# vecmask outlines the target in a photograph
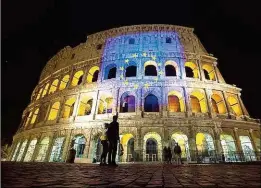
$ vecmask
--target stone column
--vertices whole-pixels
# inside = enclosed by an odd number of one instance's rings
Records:
[[[184,95],[186,110],[187,117],[190,117],[192,115],[192,111],[190,101],[189,93],[187,88],[185,87],[183,87]]]
[[[23,143],[22,139],[20,142],[20,144],[15,157],[14,156],[14,161],[16,161],[19,154],[19,152]]]
[[[68,155],[68,151],[69,151],[72,138],[71,139],[73,129],[72,131],[72,129],[67,131],[66,132],[66,136],[63,146],[62,159],[65,163],[66,162]]]
[[[203,89],[205,90],[204,94],[205,93],[206,100],[208,111],[209,114],[211,118],[213,118],[215,114],[214,110],[213,112],[211,97],[211,94],[209,89]]]
[[[161,113],[163,117],[167,117],[168,113],[167,104],[169,103],[166,102],[166,98],[165,91],[164,93],[165,88],[161,87],[161,100],[162,98],[161,104],[162,108],[161,106]]]
[[[70,67],[72,68],[69,79],[68,84],[66,88],[71,87],[71,85],[75,71],[73,68],[74,67]]]
[[[73,120],[74,121],[76,116],[77,116],[79,106],[80,100],[80,93],[78,93],[75,101],[73,112],[72,114]]]
[[[84,69],[84,72],[81,85],[85,85],[87,83],[88,69],[90,67],[86,66]]]
[[[98,108],[99,100],[98,101],[99,97],[99,92],[101,91],[97,90],[97,94],[95,99],[93,100],[93,104],[92,104],[94,107],[93,115],[93,119],[94,121],[97,113],[98,113],[98,109],[96,108]]]
[[[141,116],[143,119],[144,109],[144,102],[145,98],[144,97],[144,92],[142,87],[140,90],[140,106]]]
[[[216,80],[219,84],[220,82],[217,72],[217,62],[213,62],[213,66]]]
[[[235,137],[236,140],[235,141],[236,145],[239,158],[240,161],[243,161],[244,153],[243,155],[243,150],[241,144],[241,142],[239,138],[238,132],[238,128],[235,127],[233,130]]]
[[[213,133],[214,131],[214,143],[216,154],[216,159],[217,161],[221,161],[221,156],[223,152],[223,149],[221,143],[220,137],[220,133],[217,127],[217,126],[216,124]]]
[[[190,161],[197,162],[198,158],[198,156],[196,144],[196,134],[191,125],[189,128],[189,141],[188,139],[189,144],[190,160]]]
[[[226,92],[222,91],[222,93],[225,103],[227,110],[227,112],[230,119],[232,113],[233,117],[234,115],[233,110],[231,108],[230,104],[228,103],[227,96]]]
[[[137,127],[137,133],[136,137],[134,141],[134,151],[136,155],[135,157],[137,157],[133,160],[138,161],[143,161],[143,148],[141,134],[141,128],[139,127]]]
[[[118,108],[117,110],[118,104],[119,92],[119,88],[116,89],[112,91],[114,92],[112,93],[113,97],[113,105],[112,114],[116,114],[117,111],[118,113]]]
[[[249,132],[251,143],[253,147],[255,155],[257,158],[257,160],[260,160],[260,152],[259,152],[254,140],[255,138],[254,134],[253,133],[253,129],[249,129]]]
[[[23,162],[27,152],[29,146],[32,140],[29,136],[28,141],[26,144],[23,154],[21,158],[21,162]]]
[[[205,77],[201,62],[200,58],[198,61],[197,59],[197,64],[199,71],[199,79],[202,81],[206,80]]]
[[[179,59],[179,63],[180,77],[181,79],[185,79],[186,77],[185,65],[183,60],[181,59]]]
[[[49,161],[51,154],[53,146],[55,142],[56,137],[57,136],[53,135],[49,137],[49,141],[48,148],[46,152],[46,156],[45,157],[44,162],[49,162]]]

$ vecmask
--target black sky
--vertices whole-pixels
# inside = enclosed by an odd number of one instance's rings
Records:
[[[258,108],[260,107],[260,94],[257,92],[260,86],[259,79],[260,71],[258,67],[261,62],[261,39],[259,35],[261,34],[261,20],[259,4],[249,1],[242,3],[235,1],[221,1],[217,3],[199,3],[195,1],[189,2],[183,0],[166,2],[160,1],[139,2],[131,1],[66,1],[53,1],[49,0],[41,1],[16,1],[4,0],[2,4],[2,50],[1,54],[2,66],[2,89],[1,95],[2,109],[2,138],[6,138],[10,143],[20,123],[22,112],[30,102],[30,97],[33,90],[37,84],[40,74],[46,62],[62,48],[68,45],[75,46],[86,40],[86,35],[103,30],[121,26],[137,24],[170,24],[193,27],[197,35],[209,53],[211,53],[218,58],[218,66],[227,83],[234,84],[243,89],[242,94],[243,101],[251,116],[255,118],[260,118],[261,114]]]

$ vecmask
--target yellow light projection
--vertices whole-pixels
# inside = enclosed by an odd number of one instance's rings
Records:
[[[172,134],[171,139],[172,140],[173,140],[177,143],[178,143],[181,148],[182,154],[181,153],[182,158],[186,158],[188,154],[187,155],[188,145],[188,139],[186,135],[180,132],[179,132]]]
[[[214,67],[209,63],[204,63],[202,67],[204,71],[205,70],[207,72],[210,79],[211,80],[215,81],[216,80]]]
[[[28,116],[25,124],[25,128],[29,123],[32,115],[32,111],[31,111]]]
[[[60,106],[60,102],[56,102],[52,105],[49,115],[48,120],[55,120],[57,117]]]
[[[60,83],[59,90],[62,90],[66,88],[69,81],[69,77],[70,79],[69,75],[65,75],[61,81]]]
[[[216,94],[214,94],[211,96],[212,100],[212,107],[215,112],[216,113],[221,114],[225,114],[227,112],[225,104],[223,100],[220,95]]]
[[[199,91],[194,91],[190,93],[191,104],[192,112],[195,113],[204,113],[208,112],[207,107],[206,101],[204,95],[204,94]]]
[[[38,115],[39,109],[38,107],[34,112],[33,116],[31,120],[30,124],[34,124]]]
[[[47,83],[44,88],[42,95],[42,99],[47,93],[47,91],[49,87],[49,83]]]
[[[59,80],[57,79],[55,79],[52,84],[49,91],[49,94],[54,93],[57,89],[58,84]]]
[[[79,107],[78,112],[78,116],[83,116],[90,115],[91,113],[93,101],[93,98],[90,96],[82,96],[81,98]]]
[[[193,62],[186,62],[185,65],[185,67],[188,67],[192,69],[193,73],[193,77],[195,78],[199,78],[199,71],[197,65]]]
[[[36,100],[38,100],[40,97],[43,89],[41,88],[38,93],[37,96]]]
[[[228,100],[228,102],[236,116],[241,116],[242,114],[242,112],[239,104],[237,99],[235,99],[237,98],[233,96],[229,96],[227,100]]]
[[[73,111],[75,102],[76,100],[76,98],[72,97],[74,98],[71,98],[67,100],[66,101],[63,108],[63,113],[62,118],[66,118],[65,119],[70,117],[71,116],[72,116]]]
[[[168,94],[168,101],[169,111],[172,112],[184,112],[185,110],[185,106],[184,108],[185,102],[184,104],[184,99],[181,93],[177,91],[170,91]]]
[[[154,61],[148,61],[144,63],[144,72],[146,67],[146,66],[151,65],[155,66],[157,70],[157,63]]]
[[[71,85],[74,86],[78,86],[76,85],[80,84],[82,77],[84,73],[83,71],[78,71],[74,74]]]
[[[176,76],[179,77],[180,75],[179,76],[179,71],[178,64],[174,61],[169,60],[165,62],[165,66],[170,65],[171,65],[175,68],[176,72]]]
[[[100,97],[98,109],[98,114],[101,114],[112,113],[112,109],[113,101],[112,95],[108,93],[103,94],[101,97]]]
[[[93,81],[93,77],[95,72],[98,71],[99,71],[99,67],[97,66],[95,66],[91,68],[88,73],[87,78],[87,83],[92,83]]]

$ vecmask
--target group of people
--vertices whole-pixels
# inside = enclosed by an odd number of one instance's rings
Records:
[[[102,154],[100,160],[100,164],[101,166],[108,165],[113,166],[117,166],[116,162],[115,161],[117,152],[117,148],[119,139],[119,123],[117,122],[118,116],[118,114],[117,113],[114,117],[113,115],[113,120],[110,124],[106,123],[105,123],[103,132],[100,138],[103,149]],[[121,148],[120,155],[124,154],[123,153],[123,148]],[[108,153],[108,163],[106,163],[106,159]]]
[[[172,152],[170,147],[166,147],[166,145],[163,150],[164,162],[168,164],[171,164],[172,156]],[[174,148],[175,159],[177,164],[182,164],[181,155],[182,151],[181,153],[181,148],[178,144],[177,142]]]

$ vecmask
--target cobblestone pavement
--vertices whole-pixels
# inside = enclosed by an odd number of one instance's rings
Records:
[[[2,162],[2,186],[5,187],[87,187],[154,187],[223,187],[260,187],[261,174],[259,165],[234,165],[230,164],[198,165],[185,165],[177,167],[176,165],[150,164],[122,164],[117,167],[106,167],[93,164],[77,164],[55,163],[24,163]]]

